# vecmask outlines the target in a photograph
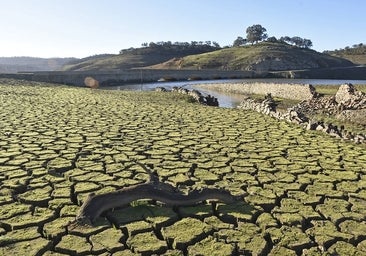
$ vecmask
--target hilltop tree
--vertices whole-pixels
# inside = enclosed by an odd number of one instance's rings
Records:
[[[218,49],[221,48],[219,44],[219,42],[218,44],[215,40],[214,42],[212,42],[213,47],[218,48]]]
[[[251,43],[253,46],[253,43],[256,43],[260,41],[264,40],[269,36],[265,33],[267,30],[265,28],[258,24],[250,26],[246,30],[247,35],[246,37],[247,41]]]
[[[238,36],[237,39],[234,40],[233,45],[235,47],[245,45],[247,42],[247,40],[242,37]]]
[[[282,36],[279,40],[280,42],[284,42],[289,43],[291,42],[291,38],[288,36]]]
[[[301,47],[302,43],[303,43],[303,39],[301,37],[295,36],[291,38],[291,42],[295,45],[299,47]]]
[[[305,48],[311,48],[313,45],[312,41],[309,39],[304,39],[303,42],[302,46]]]
[[[278,40],[276,37],[272,36],[273,37],[268,37],[267,40],[269,42],[275,43],[279,41]]]
[[[295,45],[302,48],[311,48],[313,45],[311,40],[310,39],[302,38],[298,36],[291,37],[287,36],[285,36],[280,38],[280,41]]]

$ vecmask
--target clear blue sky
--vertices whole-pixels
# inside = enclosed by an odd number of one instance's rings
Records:
[[[229,45],[239,36],[245,37],[246,28],[254,24],[260,24],[266,28],[269,36],[298,36],[312,40],[314,49],[318,51],[338,49],[360,43],[366,43],[366,1],[362,0],[0,0],[0,56],[68,57],[84,57],[96,54],[109,53],[117,53],[122,49],[133,47],[140,47],[143,42],[172,41],[216,41],[222,46]]]

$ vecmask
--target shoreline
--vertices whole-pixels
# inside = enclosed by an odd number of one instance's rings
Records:
[[[313,98],[315,95],[315,88],[311,84],[281,83],[274,83],[257,82],[253,83],[220,83],[198,84],[194,86],[201,88],[212,89],[225,92],[243,94],[258,94],[265,95],[270,93],[272,96],[289,99],[298,100],[305,100]]]

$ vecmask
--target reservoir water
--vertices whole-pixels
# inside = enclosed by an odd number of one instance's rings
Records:
[[[214,96],[218,99],[220,107],[233,108],[240,104],[244,97],[244,95],[233,93],[222,92],[214,90],[199,88],[195,85],[200,84],[223,83],[256,83],[254,82],[263,83],[286,83],[301,84],[324,85],[340,85],[345,83],[360,84],[366,84],[366,80],[340,80],[318,79],[233,79],[225,80],[209,80],[187,81],[162,82],[158,82],[138,84],[130,84],[118,86],[108,87],[103,87],[103,89],[122,90],[153,90],[157,87],[163,87],[169,90],[175,87],[181,87],[189,89],[195,89],[199,90],[202,94]]]

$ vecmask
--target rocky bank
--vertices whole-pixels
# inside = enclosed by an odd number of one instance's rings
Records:
[[[189,95],[190,96],[197,102],[204,105],[211,106],[219,106],[219,102],[218,102],[217,98],[214,97],[210,95],[203,95],[200,91],[196,90],[190,90],[180,87],[173,87],[171,91],[170,92],[172,92]],[[158,87],[154,89],[156,90],[154,91],[165,92],[169,92],[167,89],[163,87]]]
[[[249,98],[245,99],[238,107],[240,109],[249,109],[283,120],[298,124],[309,130],[315,130],[325,132],[331,136],[353,141],[357,143],[366,143],[366,134],[356,134],[346,130],[343,125],[339,127],[330,123],[326,123],[322,121],[312,120],[309,116],[314,113],[319,113],[336,116],[337,118],[349,121],[358,122],[364,122],[364,118],[366,113],[366,94],[357,90],[352,84],[341,85],[335,96],[322,97],[314,91],[312,98],[305,100],[294,106],[289,108],[284,112],[277,111],[276,107],[276,103],[269,92],[263,101],[259,101]]]

